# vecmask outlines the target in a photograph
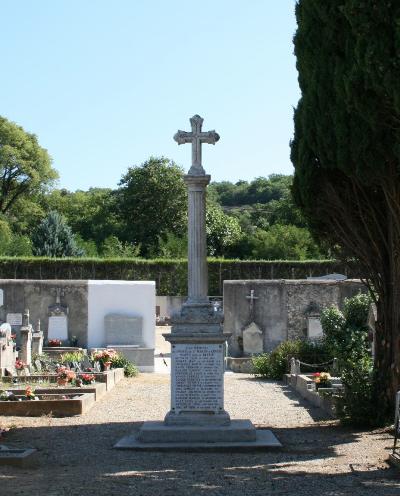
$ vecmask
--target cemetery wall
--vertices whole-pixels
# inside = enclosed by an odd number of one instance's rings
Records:
[[[0,279],[24,279],[99,280],[155,281],[158,295],[172,296],[187,295],[187,260],[101,259],[70,259],[66,258],[58,259],[36,257],[28,258],[19,258],[9,257],[0,259]],[[223,284],[225,280],[272,279],[305,279],[311,276],[319,276],[331,273],[342,273],[351,278],[358,278],[362,275],[336,261],[253,261],[208,259],[209,281],[209,294],[213,296],[221,296],[223,292]]]
[[[59,339],[67,343],[73,337],[78,338],[78,345],[82,347],[103,347],[107,345],[119,344],[118,342],[108,343],[105,339],[105,328],[104,319],[106,315],[112,314],[116,316],[136,316],[141,318],[141,337],[139,345],[149,348],[154,348],[155,330],[155,281],[138,281],[37,280],[28,280],[0,279],[0,321],[9,323],[17,337],[17,344],[21,346],[21,336],[20,332],[25,309],[29,310],[29,320],[35,330],[39,319],[45,339]]]
[[[325,308],[334,305],[342,308],[344,298],[352,296],[361,291],[366,293],[367,289],[360,280],[345,280],[341,281],[325,280],[244,280],[240,281],[224,281],[224,332],[233,334],[228,341],[228,356],[239,357],[244,355],[243,342],[243,332],[254,322],[262,332],[262,348],[258,352],[270,351],[283,341],[307,337],[308,333],[308,319],[311,317],[319,319],[320,312]],[[250,296],[253,289],[253,306],[250,305]]]

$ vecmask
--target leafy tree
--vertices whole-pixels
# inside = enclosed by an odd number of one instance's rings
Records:
[[[207,251],[210,256],[224,256],[227,250],[241,239],[242,235],[241,229],[239,223],[236,218],[226,215],[219,206],[209,203],[208,202],[206,212]]]
[[[377,328],[375,404],[381,417],[389,416],[392,411],[395,394],[400,388],[400,159],[400,136],[399,132],[400,112],[400,68],[398,55],[400,51],[400,2],[378,2],[374,0],[335,0],[324,2],[313,0],[300,0],[296,7],[298,29],[295,38],[295,50],[302,96],[295,112],[295,135],[292,145],[292,158],[295,168],[293,191],[296,203],[300,206],[314,231],[320,239],[340,248],[339,255],[348,260],[355,260],[377,298],[378,319]]]
[[[91,188],[87,191],[80,190],[73,192],[63,189],[54,190],[42,198],[42,206],[45,211],[56,210],[64,216],[68,224],[74,232],[78,233],[84,241],[94,241],[99,247],[106,238],[110,236],[115,236],[120,237],[121,225],[117,219],[116,206],[115,204],[116,198],[115,192],[107,188]]]
[[[147,255],[153,247],[158,245],[159,236],[164,237],[168,232],[172,232],[179,236],[185,234],[187,222],[187,208],[186,189],[183,179],[183,170],[173,162],[165,158],[150,157],[150,159],[141,165],[129,168],[127,173],[122,177],[117,195],[117,211],[119,218],[123,224],[122,239],[141,246],[143,255]]]
[[[32,237],[33,249],[34,254],[38,256],[59,257],[77,257],[83,255],[83,251],[77,244],[71,229],[66,223],[62,216],[57,211],[52,211],[47,216],[40,224],[34,232]]]
[[[58,176],[57,172],[51,167],[51,160],[47,151],[39,146],[36,135],[25,132],[23,128],[5,118],[0,116],[0,213],[8,213],[21,197],[29,198],[39,192],[45,191],[47,187],[51,185]]]
[[[273,260],[296,260],[315,259],[320,258],[320,253],[308,230],[304,228],[300,228],[290,225],[281,225],[277,224],[272,226],[266,231],[261,229],[257,229],[254,235],[250,239],[250,245],[248,249],[251,251],[251,258]]]

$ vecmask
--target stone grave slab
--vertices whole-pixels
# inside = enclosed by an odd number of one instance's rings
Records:
[[[143,325],[143,320],[141,316],[135,316],[123,314],[113,313],[111,314],[107,314],[104,318],[104,323],[107,345],[142,345],[143,343],[142,329]]]
[[[323,336],[323,331],[319,316],[309,316],[307,319],[307,334],[308,338],[313,339],[317,339]]]
[[[0,465],[9,465],[13,466],[26,468],[31,467],[36,465],[37,461],[37,450],[30,448],[15,448],[9,447],[5,445],[0,445]]]
[[[251,355],[263,353],[263,334],[261,330],[254,321],[243,331],[243,351],[245,355]]]

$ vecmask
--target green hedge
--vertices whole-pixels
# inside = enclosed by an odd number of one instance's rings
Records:
[[[38,257],[21,258],[3,257],[0,261],[0,279],[68,279],[151,280],[156,280],[157,294],[162,295],[187,295],[187,261],[159,259],[152,260],[138,259],[107,259],[63,258],[59,259]],[[249,261],[217,259],[208,259],[210,295],[217,296],[223,294],[223,280],[252,279],[303,279],[309,276],[318,276],[335,272],[346,274],[350,277],[357,278],[361,276],[339,262],[333,260],[301,261],[273,261],[253,260]]]

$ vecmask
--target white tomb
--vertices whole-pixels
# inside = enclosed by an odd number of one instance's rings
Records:
[[[111,347],[122,354],[135,363],[141,372],[154,372],[155,324],[155,281],[133,281],[89,280],[88,285],[88,347],[93,349]],[[133,331],[131,344],[127,340],[126,334],[122,343],[118,343],[115,339],[111,337],[110,330],[106,328],[112,321],[126,324],[131,318],[141,323],[141,337],[140,342],[134,340],[139,336],[137,326]],[[109,343],[108,339],[114,341]]]

